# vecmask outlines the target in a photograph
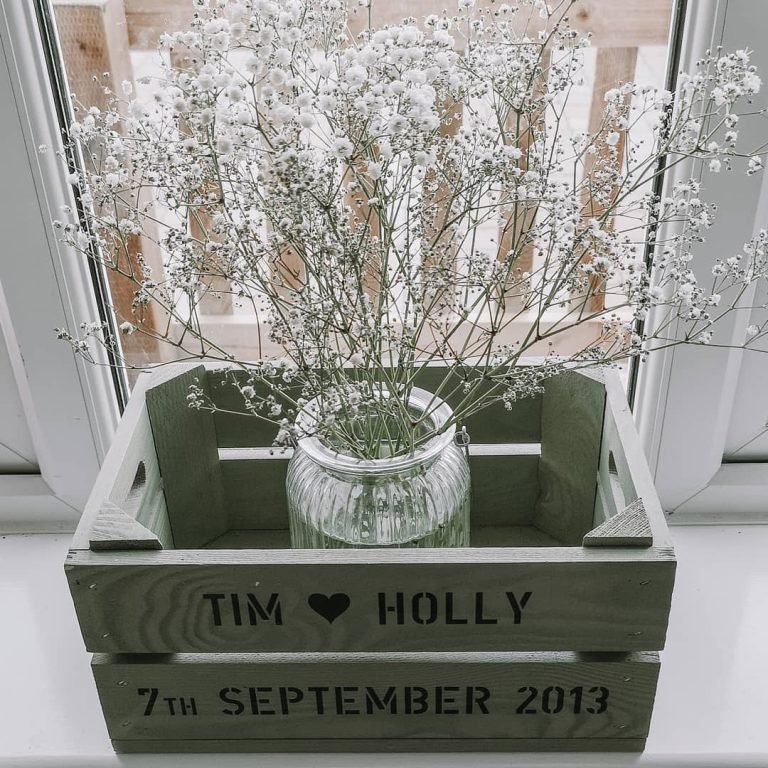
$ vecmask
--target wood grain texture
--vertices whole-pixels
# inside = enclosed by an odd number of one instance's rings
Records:
[[[144,464],[144,492],[135,514],[136,520],[155,534],[165,549],[172,549],[174,545],[162,490],[162,481],[153,442],[151,429],[144,401],[144,391],[152,379],[152,374],[142,374],[136,383],[133,394],[123,415],[73,538],[72,550],[89,549],[92,530],[104,502],[109,501],[125,509],[127,500],[134,485],[138,464]]]
[[[213,417],[209,411],[189,408],[188,398],[192,384],[197,384],[206,390],[206,375],[204,367],[170,366],[163,373],[163,378],[149,386],[146,392],[146,403],[161,475],[166,503],[174,540],[178,549],[199,547],[225,532],[229,527],[226,513]]]
[[[568,3],[551,4],[558,17],[567,10],[571,25],[583,33],[590,33],[592,45],[596,47],[654,45],[666,45],[672,5],[670,0],[623,0],[619,3],[608,0],[579,0],[572,6]],[[373,26],[400,23],[404,17],[423,16],[432,13],[440,14],[447,5],[440,0],[389,0],[385,3],[372,3]],[[543,29],[544,23],[537,14],[523,11],[512,25],[519,34],[526,34],[535,40],[539,30]],[[350,13],[350,26],[354,35],[367,26],[367,12]],[[493,0],[479,0],[475,7],[492,7]]]
[[[148,661],[140,657],[95,656],[92,667],[111,739],[185,739],[381,739],[383,744],[395,739],[592,739],[644,738],[648,732],[659,667],[657,654],[580,655],[571,653],[514,654],[389,654],[337,655],[178,655]]]
[[[636,47],[604,47],[597,50],[594,81],[587,132],[592,136],[604,138],[606,133],[616,127],[607,124],[605,94],[610,90],[634,80],[638,51]],[[601,148],[594,154],[586,155],[584,165],[584,186],[581,199],[582,215],[585,219],[597,219],[602,221],[608,208],[613,205],[619,193],[619,186],[607,186],[604,180],[618,174],[625,163],[626,131],[620,131],[618,143],[611,147],[602,142]],[[604,311],[605,307],[606,280],[598,274],[591,274],[588,289],[579,300],[584,302],[585,309],[588,313]],[[620,103],[620,116],[628,119],[632,100],[628,95]],[[613,218],[611,217],[601,225],[609,232],[613,227]],[[591,253],[586,252],[583,261],[590,261]]]
[[[219,367],[208,369],[209,394],[216,407],[228,412],[218,412],[213,415],[219,448],[270,446],[276,433],[275,426],[246,414],[238,386],[242,386],[247,380],[247,372],[235,369],[223,369]],[[466,420],[466,425],[474,443],[535,443],[541,440],[541,422],[542,395],[538,395],[515,402],[509,410],[501,403],[496,403]],[[461,399],[461,380],[455,375],[450,373],[444,364],[426,366],[416,374],[415,385],[431,392],[452,393],[447,399],[448,404],[454,404]],[[255,386],[257,395],[262,396],[267,392],[266,387]]]
[[[666,552],[654,549],[532,547],[482,548],[447,550],[359,550],[318,552],[307,550],[226,550],[105,553],[75,552],[68,557],[68,577],[87,648],[92,651],[144,653],[268,651],[567,650],[611,651],[661,649],[664,643],[675,564]],[[331,596],[341,593],[349,598],[346,608],[330,620],[310,605],[311,594]],[[265,610],[251,619],[250,600],[256,601]],[[526,601],[517,615],[509,594],[519,603]]]
[[[650,523],[646,514],[642,500],[637,499],[620,512],[585,535],[583,541],[583,546],[629,546],[648,547],[652,545],[653,539]]]
[[[538,474],[539,457],[535,455],[470,455],[472,486],[472,517],[474,525],[517,526],[529,526],[539,491]],[[288,457],[277,454],[270,459],[254,460],[224,460],[221,464],[225,501],[229,516],[230,529],[263,529],[288,528],[288,517],[285,486]]]
[[[557,547],[560,543],[532,525],[517,526],[511,525],[475,525],[471,529],[471,547]],[[290,538],[288,528],[283,529],[253,530],[231,530],[207,545],[207,549],[290,549]]]
[[[293,739],[289,741],[273,739],[235,739],[227,740],[205,739],[164,740],[112,740],[113,749],[119,753],[274,753],[403,753],[418,752],[422,753],[507,752],[603,752],[616,753],[643,752],[647,740],[620,737],[608,739],[590,738],[564,739],[512,739],[504,738],[482,739],[471,738],[367,739]]]
[[[81,106],[79,114],[84,117],[89,107],[108,108],[108,102],[104,90],[105,86],[118,93],[122,82],[133,82],[131,55],[123,0],[82,0],[78,2],[53,3],[57,31],[69,89]],[[143,235],[129,235],[121,242],[108,238],[109,247],[104,249],[104,258],[113,268],[105,270],[112,306],[117,318],[117,326],[125,320],[145,331],[121,335],[121,349],[129,363],[139,366],[154,364],[164,352],[156,336],[161,334],[166,319],[157,306],[133,302],[143,277],[145,264],[155,275],[163,274],[162,254],[157,245],[157,228],[152,220],[145,217],[142,221]],[[85,155],[101,155],[104,149],[91,141]],[[97,169],[101,161],[95,160]]]
[[[542,411],[542,453],[539,468],[540,493],[533,522],[547,534],[570,546],[580,545],[583,535],[593,527],[597,476],[605,402],[605,390],[602,381],[574,372],[568,372],[545,381],[545,393]]]
[[[641,498],[652,530],[654,547],[672,548],[671,539],[665,517],[623,388],[618,376],[613,372],[609,372],[605,377],[606,402],[603,441],[612,456],[619,482],[622,488],[624,498],[627,504],[636,498]],[[601,465],[604,459],[601,450]]]
[[[261,531],[224,530],[212,539],[218,549],[169,549],[153,552],[87,552],[90,531],[104,499],[119,505],[130,495],[139,461],[145,464],[146,482],[159,487],[159,473],[141,393],[144,389],[179,373],[174,369],[140,382],[97,483],[65,566],[86,644],[92,650],[139,653],[268,651],[465,650],[642,650],[663,648],[676,565],[663,518],[620,383],[613,372],[582,377],[587,385],[562,390],[572,412],[580,397],[593,406],[587,428],[592,429],[599,400],[592,385],[606,390],[604,461],[613,456],[614,476],[628,497],[642,498],[653,533],[654,546],[642,549],[563,547],[548,532],[520,523],[504,504],[515,485],[513,462],[538,462],[536,452],[523,445],[506,457],[482,450],[472,461],[489,462],[481,492],[488,500],[474,518],[473,547],[465,549],[311,551],[285,549],[285,518],[278,527]],[[349,609],[329,620],[310,606],[309,597],[315,593],[329,597],[341,592],[349,598]],[[251,597],[264,608],[275,594],[271,609],[251,623]],[[553,435],[556,409],[545,414],[544,443]],[[531,592],[523,611],[517,618],[508,593],[519,598]],[[582,439],[585,429],[569,413],[571,433]],[[559,447],[568,468],[572,466],[565,441]],[[210,595],[215,595],[221,613],[217,624]],[[384,615],[380,612],[379,593],[384,594]],[[139,510],[136,518],[142,523],[148,512]],[[282,621],[274,621],[278,602]],[[264,461],[278,467],[280,459]],[[397,608],[400,592],[404,609]],[[592,464],[593,482],[599,477]]]
[[[591,33],[593,47],[617,46],[666,45],[673,0],[622,0],[621,4],[607,0],[579,0],[570,13],[571,24],[584,33]],[[188,0],[163,0],[162,5],[156,0],[124,0],[131,48],[154,48],[161,33],[188,27],[193,9]],[[446,6],[442,0],[390,0],[372,4],[374,26],[399,23],[403,18],[415,15],[422,16],[432,13],[440,14]],[[350,18],[351,33],[356,36],[367,24],[367,13],[359,8]],[[541,22],[536,14],[525,14],[525,19],[530,21],[529,33],[534,37],[541,27]],[[489,6],[489,0],[483,0],[478,6]]]
[[[162,544],[152,531],[146,528],[122,509],[114,504],[108,501],[103,504],[91,529],[89,547],[93,551],[113,550],[154,549],[162,549]]]

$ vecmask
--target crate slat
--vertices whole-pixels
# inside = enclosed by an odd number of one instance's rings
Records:
[[[231,739],[137,740],[112,740],[113,748],[119,753],[301,753],[388,753],[419,752],[430,753],[447,752],[452,753],[475,752],[594,752],[624,753],[644,751],[646,739],[622,738],[605,739],[596,738],[552,739],[516,739],[502,738],[480,739],[467,738],[365,739],[293,739],[289,741],[272,739]]]
[[[149,387],[146,392],[146,405],[151,425],[167,508],[176,547],[181,548],[201,547],[211,540],[223,534],[229,526],[223,491],[213,416],[209,411],[189,408],[188,396],[193,383],[207,389],[207,376],[204,366],[180,368],[173,366],[164,372],[164,377],[160,382]]]
[[[244,413],[243,399],[236,385],[243,385],[249,376],[242,370],[222,370],[214,368],[208,371],[208,393],[215,406],[222,410],[214,414],[217,441],[219,448],[255,447],[271,445],[276,433],[275,426]],[[541,416],[543,396],[539,394],[514,402],[508,409],[501,403],[496,403],[466,420],[466,425],[474,443],[490,444],[511,443],[537,443],[541,441]],[[436,365],[423,368],[416,376],[415,385],[434,393],[445,378],[449,378],[444,391],[454,390],[460,383],[456,376],[448,376],[445,367]],[[461,397],[461,393],[457,392],[446,401],[455,404]],[[258,395],[265,395],[266,387],[254,386]],[[298,397],[299,391],[292,391],[290,395]]]
[[[470,456],[473,519],[475,525],[518,526],[531,525],[539,489],[538,475],[539,457],[537,453],[518,455],[502,453]],[[222,461],[221,468],[226,505],[229,512],[230,529],[278,529],[287,527],[287,504],[285,494],[285,479],[289,457],[277,454],[269,458],[257,460],[233,459]]]
[[[548,379],[545,383],[545,394],[542,411],[542,453],[539,472],[540,482],[540,493],[534,517],[537,526],[566,545],[575,546],[580,544],[585,531],[591,529],[594,516],[597,473],[605,409],[605,388],[602,379],[571,372]]]
[[[649,520],[646,514],[642,500],[637,499],[616,515],[610,518],[585,535],[583,541],[584,546],[634,546],[647,547],[652,545],[653,538]]]
[[[122,656],[97,656],[94,672],[115,748],[124,752],[329,751],[638,751],[644,746],[658,674],[657,650],[664,647],[676,562],[661,507],[617,375],[572,372],[546,382],[543,396],[488,410],[471,424],[473,501],[471,547],[455,549],[290,550],[284,488],[287,455],[270,454],[268,433],[242,417],[196,412],[185,407],[188,388],[196,376],[221,408],[241,397],[217,370],[182,364],[140,380],[98,478],[65,567],[87,649]],[[369,715],[323,715],[301,710],[283,715],[228,714],[216,706],[269,708],[270,696],[295,698],[311,685],[339,692],[342,711],[384,686],[385,702]],[[392,697],[413,709],[413,694],[450,709],[469,685],[489,690],[495,709],[481,715],[389,712]],[[612,709],[607,717],[566,708],[608,687]],[[141,542],[145,530],[162,544],[163,550],[121,549]],[[435,389],[448,373],[426,368],[421,384]],[[539,710],[519,715],[520,695],[540,698]],[[153,695],[164,716],[144,714],[148,697]],[[105,510],[127,527],[123,533],[105,524]],[[113,550],[89,551],[98,538]]]
[[[100,509],[90,534],[89,548],[93,551],[143,549],[151,550],[162,549],[162,544],[158,538],[153,532],[146,528],[127,512],[110,502],[105,502]]]
[[[139,523],[153,532],[165,549],[174,549],[173,537],[162,490],[162,482],[146,407],[144,401],[144,392],[153,376],[143,375],[138,379],[132,396],[123,415],[73,538],[72,550],[89,549],[91,537],[103,504],[108,501],[124,509],[135,480],[139,464],[144,464],[145,491],[135,515]]]
[[[307,550],[224,550],[105,553],[73,552],[68,559],[68,575],[87,648],[92,651],[159,653],[178,651],[223,652],[251,651],[522,650],[576,650],[589,651],[652,650],[663,648],[674,573],[674,554],[661,549],[494,547],[450,550],[395,550],[314,552]],[[318,607],[310,604],[314,594],[324,602]]]
[[[111,738],[121,742],[132,740],[270,740],[273,745],[298,739],[325,741],[327,749],[335,750],[346,739],[378,741],[380,750],[402,739],[415,746],[420,740],[485,739],[606,739],[611,743],[646,738],[659,670],[658,654],[581,655],[572,653],[501,654],[454,654],[425,654],[179,655],[155,658],[94,656],[93,670]]]

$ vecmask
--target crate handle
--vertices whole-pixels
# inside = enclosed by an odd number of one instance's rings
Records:
[[[91,530],[89,545],[92,551],[138,549],[162,549],[162,544],[156,535],[136,520],[136,516],[140,508],[146,492],[146,469],[143,461],[139,460],[132,484],[121,507],[110,501],[103,501]]]
[[[144,462],[139,460],[132,484],[127,494],[123,507],[125,512],[135,519],[136,515],[141,506],[146,490],[146,470]]]

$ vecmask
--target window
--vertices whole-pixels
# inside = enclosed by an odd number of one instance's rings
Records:
[[[765,522],[768,516],[768,447],[765,440],[768,418],[768,355],[731,349],[678,347],[651,358],[642,368],[635,412],[660,497],[673,522]],[[765,176],[748,177],[741,173],[714,175],[696,168],[708,197],[718,205],[717,222],[697,252],[697,267],[704,274],[718,259],[741,253],[746,240],[768,224],[768,184]],[[768,69],[768,49],[759,31],[768,21],[768,7],[745,0],[690,5],[682,46],[681,69],[689,69],[704,50],[721,45],[727,50],[745,47],[753,51],[752,60],[764,77]],[[765,320],[766,296],[755,295],[752,302],[758,309],[737,313],[721,328],[719,340],[725,344],[742,344],[750,324]],[[763,117],[741,128],[752,132],[747,142],[757,146],[766,141],[766,123]],[[765,108],[768,101],[763,90],[755,100],[755,109]],[[691,174],[690,166],[680,173]]]
[[[156,45],[164,32],[188,29],[194,9],[192,0],[121,1],[78,2],[74,0],[51,0],[70,89],[82,105],[106,106],[102,88],[105,83],[118,93],[127,82],[132,96],[151,103],[156,84],[152,79],[162,75],[161,60],[177,70],[195,74],[194,52],[176,49],[159,53]],[[606,92],[629,80],[663,86],[672,0],[616,3],[603,0],[574,11],[572,23],[592,36],[592,46],[581,54],[585,82],[569,95],[569,107],[558,130],[567,138],[581,132],[597,132],[602,120]],[[257,328],[258,289],[245,288],[246,296],[238,295],[238,287],[215,273],[220,271],[211,259],[211,274],[190,302],[205,335],[242,360],[254,360],[280,350],[264,341],[264,333]],[[134,364],[167,359],[175,352],[151,336],[178,337],[174,323],[157,311],[147,310],[139,323],[131,305],[136,286],[110,273],[109,280],[118,323],[135,323],[149,332],[121,336],[125,357]],[[130,243],[130,259],[137,268],[139,259],[151,268],[153,279],[169,272],[169,251],[156,242],[166,230],[162,205],[155,205],[157,224]],[[446,3],[435,0],[422,0],[407,7],[394,3],[372,3],[372,25],[398,22],[408,12],[420,17],[441,12]],[[499,255],[510,238],[508,221],[500,219],[483,225],[473,248]],[[561,340],[555,336],[556,350],[568,354],[598,338],[604,329],[601,318],[595,318]],[[536,311],[523,309],[522,300],[507,313],[508,323],[503,343],[511,344],[522,339]],[[536,274],[543,269],[544,258],[529,243],[517,259],[521,270]],[[206,214],[189,216],[188,231],[192,238],[205,241]],[[364,28],[368,15],[350,2],[349,24],[355,34]],[[276,281],[292,282],[290,257],[277,270]],[[634,135],[637,145],[650,138],[650,119],[640,132]],[[445,126],[445,131],[456,132],[463,118],[457,113]],[[548,346],[540,343],[530,354],[546,354]],[[552,3],[558,16],[568,3]],[[587,193],[581,203],[586,207],[595,205]],[[553,66],[544,65],[545,76],[553,77]],[[618,147],[620,164],[625,150],[623,142]],[[561,319],[553,312],[550,323]]]
[[[24,420],[0,421],[0,442],[23,446],[24,464],[5,465],[0,476],[0,528],[6,531],[67,530],[73,527],[87,498],[118,416],[113,381],[108,369],[84,366],[55,336],[53,328],[77,322],[76,318],[97,315],[89,272],[60,249],[49,222],[62,205],[71,203],[70,193],[53,150],[60,140],[57,112],[50,93],[42,44],[32,3],[12,3],[0,15],[0,34],[3,56],[0,62],[0,98],[5,108],[0,111],[0,151],[6,182],[13,184],[12,194],[5,194],[2,211],[3,237],[0,253],[0,329],[4,343],[0,345],[0,398],[18,418],[20,405]]]
[[[83,365],[53,334],[54,327],[75,327],[82,319],[100,317],[87,267],[61,249],[49,225],[64,205],[73,205],[70,188],[53,150],[59,143],[59,112],[48,88],[50,65],[42,40],[52,29],[45,23],[55,14],[70,79],[77,70],[81,85],[72,87],[90,100],[85,72],[113,70],[115,79],[131,79],[151,65],[151,47],[160,24],[183,25],[188,0],[167,0],[167,6],[146,0],[61,0],[50,5],[43,2],[8,4],[0,23],[4,58],[0,65],[0,95],[10,108],[0,114],[1,152],[7,178],[14,178],[14,194],[5,201],[2,216],[6,225],[0,267],[0,323],[4,344],[0,344],[0,395],[16,414],[22,408],[25,422],[14,425],[14,436],[4,441],[24,460],[0,458],[0,526],[7,530],[71,528],[86,498],[118,415],[116,381],[107,367]],[[766,357],[731,352],[676,349],[642,367],[636,407],[659,488],[674,519],[721,520],[725,507],[732,519],[766,519],[766,395],[754,382],[767,380]],[[600,59],[620,80],[640,66],[661,77],[671,0],[617,5],[606,1],[604,12],[579,21],[594,25],[598,51],[587,70],[597,73],[586,92],[581,120],[588,121],[589,103],[600,95]],[[687,67],[712,41],[753,48],[759,69],[768,73],[768,53],[758,33],[768,20],[768,8],[743,0],[691,5],[680,66]],[[717,178],[721,224],[701,259],[736,250],[758,222],[768,220],[768,197],[759,177],[734,176]],[[212,297],[206,319],[234,344],[242,326],[251,322],[232,304]],[[139,362],[158,358],[160,347],[127,345],[125,352]],[[745,315],[731,328],[735,339],[750,322]],[[118,313],[126,311],[125,297],[112,288]],[[614,12],[625,20],[628,30],[618,32]],[[0,444],[9,429],[1,423]]]

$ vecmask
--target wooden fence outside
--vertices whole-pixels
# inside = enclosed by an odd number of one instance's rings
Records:
[[[154,50],[162,31],[187,28],[193,12],[192,0],[54,0],[54,10],[70,88],[83,103],[98,104],[104,99],[94,80],[94,73],[112,72],[112,82],[133,81],[130,51]],[[587,130],[591,133],[600,131],[605,92],[634,78],[639,46],[666,45],[673,0],[579,0],[570,15],[570,22],[581,31],[591,34],[592,45],[597,51]],[[440,0],[389,0],[372,4],[372,22],[374,26],[399,22],[403,17],[439,12],[445,4]],[[132,296],[126,278],[110,277],[114,305],[118,318],[130,320]],[[200,301],[198,312],[223,320],[222,315],[233,314],[233,302],[227,297],[227,285],[220,280],[214,287],[225,299]],[[154,269],[162,270],[162,257],[149,240],[136,238],[127,257],[133,265],[139,256]],[[130,359],[147,361],[147,356],[162,354],[156,344],[148,344],[136,333],[136,341],[128,340],[125,350]],[[244,343],[236,336],[243,331],[243,324],[224,322],[220,330],[226,338],[218,342],[236,350]],[[505,245],[515,233],[511,232],[508,222],[500,221],[497,241],[501,259]],[[349,25],[353,33],[359,32],[367,21],[367,13],[350,14]],[[162,334],[160,318],[143,317],[144,327]],[[520,253],[518,262],[522,270],[531,269],[532,253]],[[604,309],[603,296],[592,296],[589,311],[598,312]],[[460,115],[455,115],[450,126],[451,133],[458,130]],[[587,197],[583,201],[584,210],[594,209],[594,202]],[[624,146],[622,141],[618,147],[618,164],[623,160]],[[598,334],[600,325],[597,321],[588,333]],[[276,280],[287,283],[283,276],[278,274]],[[480,5],[489,6],[489,0],[481,0]],[[510,310],[520,312],[519,303]]]

